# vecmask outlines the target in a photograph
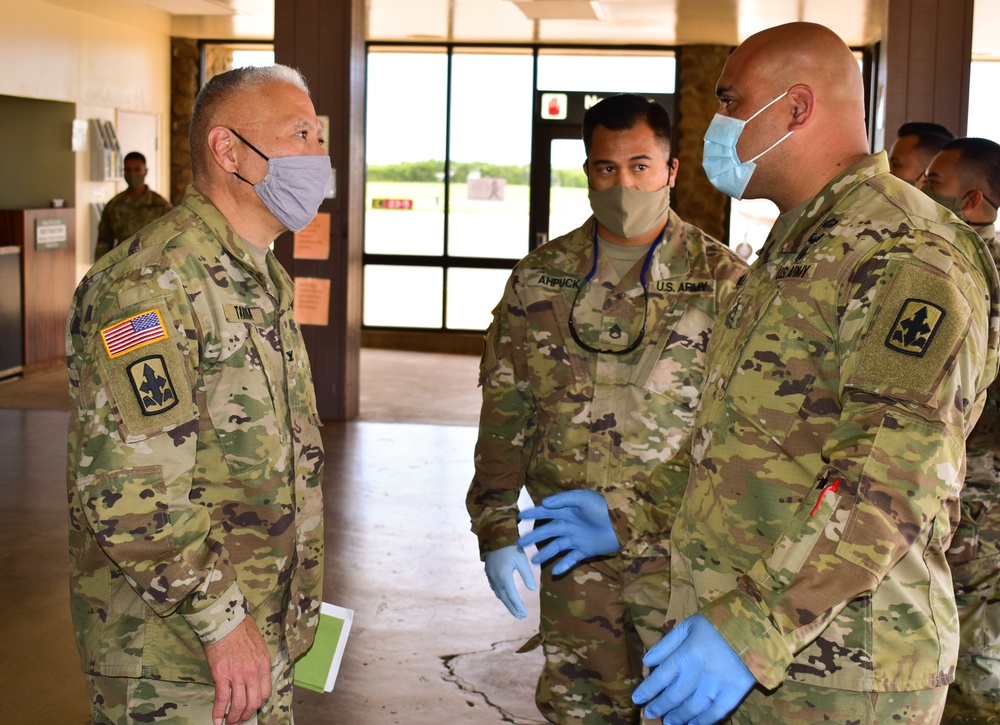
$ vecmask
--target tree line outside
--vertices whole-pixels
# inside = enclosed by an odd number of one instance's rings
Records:
[[[368,182],[440,182],[443,178],[444,161],[428,160],[419,162],[405,162],[381,166],[368,165],[367,170]],[[509,185],[529,186],[530,165],[500,165],[477,162],[451,162],[451,182],[456,183],[466,183],[470,174],[478,173],[479,177],[505,179]],[[582,169],[552,169],[552,186],[574,188],[587,188],[587,178]]]

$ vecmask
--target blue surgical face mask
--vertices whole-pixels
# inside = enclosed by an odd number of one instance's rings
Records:
[[[756,156],[744,162],[739,161],[736,148],[738,141],[746,124],[788,93],[788,90],[765,105],[746,120],[735,119],[716,113],[704,137],[703,167],[711,183],[720,191],[736,199],[742,199],[744,193],[756,166],[754,162],[790,136],[793,132],[789,132],[768,148]]]
[[[242,142],[268,162],[268,173],[260,183],[254,184],[234,171],[236,177],[252,186],[259,197],[271,213],[290,231],[298,232],[312,221],[327,193],[332,168],[330,157],[326,155],[301,155],[269,158],[261,152],[234,130],[230,129]]]

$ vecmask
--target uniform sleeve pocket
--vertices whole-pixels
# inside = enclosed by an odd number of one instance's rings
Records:
[[[231,331],[226,350],[229,354],[214,361],[203,370],[208,410],[225,459],[230,471],[235,474],[265,463],[281,468],[280,457],[284,448],[276,415],[268,366],[255,339],[254,328],[248,324]]]

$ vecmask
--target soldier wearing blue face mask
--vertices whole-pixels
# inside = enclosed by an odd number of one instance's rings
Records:
[[[790,130],[764,150],[745,161],[740,161],[737,151],[737,145],[746,125],[784,97],[788,95],[787,91],[770,101],[745,120],[719,114],[715,115],[704,137],[703,168],[711,183],[719,190],[737,200],[742,199],[747,186],[756,168],[755,162],[791,136],[794,131]]]
[[[664,636],[643,658],[651,673],[632,695],[649,716],[670,724],[709,725],[729,716],[733,725],[841,723],[939,723],[958,654],[957,612],[946,555],[966,467],[965,434],[978,421],[997,370],[1000,344],[1000,281],[988,247],[965,225],[890,172],[885,153],[869,155],[862,76],[848,46],[825,26],[799,22],[771,28],[751,36],[731,55],[717,84],[720,109],[705,138],[705,169],[718,188],[733,196],[770,199],[782,213],[714,330],[707,354],[705,384],[694,422],[690,478],[671,533],[671,589]]]

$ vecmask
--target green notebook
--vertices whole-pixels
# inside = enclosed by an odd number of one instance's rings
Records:
[[[333,689],[342,659],[353,618],[353,611],[345,608],[322,602],[320,613],[320,618],[313,643],[309,650],[296,661],[294,672],[294,684],[318,692],[329,692]]]

